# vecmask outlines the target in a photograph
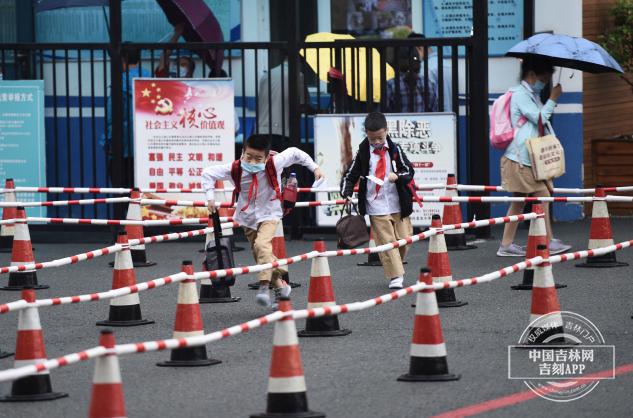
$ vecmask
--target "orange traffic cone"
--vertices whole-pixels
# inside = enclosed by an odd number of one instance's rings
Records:
[[[198,299],[195,279],[185,279],[179,283],[178,299],[173,337],[175,339],[204,335],[204,329]],[[207,356],[206,346],[198,346],[173,349],[169,361],[157,363],[158,366],[188,367],[197,366],[208,366],[221,363],[221,361],[214,359],[209,359]],[[182,262],[182,272],[193,275],[194,271],[192,261],[187,260]]]
[[[0,253],[7,253],[12,252],[13,241],[14,237],[14,224],[2,224],[0,227]],[[17,212],[15,207],[4,207],[3,209],[2,220],[4,221],[17,218]],[[5,198],[4,199],[5,202],[15,202],[16,198],[15,191],[4,193]],[[15,189],[14,179],[6,179],[5,184],[5,189]]]
[[[367,262],[359,263],[356,264],[359,266],[382,266],[382,261],[381,263],[379,253],[369,253]],[[368,245],[370,247],[375,247],[376,245],[373,234],[373,230],[370,226],[370,239]],[[404,260],[403,263],[404,265]]]
[[[428,265],[431,270],[434,283],[453,281],[448,254],[443,231],[440,231],[438,234],[430,237],[428,255]],[[439,307],[458,307],[466,305],[468,303],[456,300],[455,293],[453,288],[436,290],[436,294]],[[431,228],[442,228],[442,221],[439,215],[436,214],[432,216],[432,223]]]
[[[592,250],[598,248],[613,245],[614,243],[608,209],[607,203],[604,199],[606,196],[605,190],[600,186],[596,186],[596,192],[594,198],[592,209],[592,216],[588,249]],[[575,265],[578,267],[617,267],[628,266],[628,263],[617,261],[616,256],[616,251],[600,256],[586,258],[585,262]]]
[[[16,221],[15,228],[15,235],[13,241],[13,248],[11,262],[11,266],[18,266],[35,263],[34,259],[27,221]],[[13,272],[9,274],[8,285],[0,287],[3,290],[21,290],[27,287],[38,289],[48,289],[49,285],[39,285],[37,279],[36,270],[23,271]],[[26,218],[24,207],[17,207],[17,218]]]
[[[97,322],[97,325],[104,326],[131,326],[151,324],[155,322],[146,319],[142,319],[140,301],[138,293],[131,293],[110,300],[109,315],[109,319],[103,321]],[[125,246],[122,251],[116,253],[115,258],[113,274],[112,289],[116,289],[124,287],[131,286],[136,284],[136,278],[132,263],[129,246],[127,248],[128,240],[127,233],[121,230],[118,234],[117,244]]]
[[[474,245],[466,244],[466,236],[464,228],[449,230],[445,231],[445,239],[448,250],[468,250],[478,248]],[[462,214],[459,202],[446,202],[444,205],[442,218],[444,223],[448,225],[453,224],[462,224]],[[455,174],[448,174],[447,179],[447,183],[446,196],[452,196],[456,197],[459,195],[456,188],[457,184]]]
[[[123,418],[127,416],[125,406],[125,401],[118,359],[116,353],[109,353],[104,356],[98,357],[95,361],[95,367],[89,413],[89,418]],[[100,335],[99,344],[107,349],[113,349],[115,346],[115,338],[111,330],[103,330]]]
[[[275,323],[271,366],[268,387],[267,406],[266,413],[250,415],[254,418],[295,417],[300,418],[311,418],[326,417],[323,413],[309,411],[308,405],[305,380],[294,320],[292,316],[287,316]],[[288,312],[292,310],[292,305],[288,297],[279,297],[279,311]]]
[[[419,291],[417,295],[413,334],[410,352],[410,364],[409,373],[400,376],[397,380],[410,382],[417,381],[443,381],[458,380],[460,375],[449,374],[446,348],[442,332],[440,316],[436,299],[433,295],[434,291],[429,289]],[[420,271],[419,282],[431,285],[433,281],[430,270],[423,267]]]
[[[19,312],[15,359],[14,366],[19,367],[41,363],[47,359],[43,335],[37,307],[27,307]],[[42,401],[59,399],[69,395],[65,393],[53,392],[50,377],[48,370],[44,370],[39,373],[15,380],[12,385],[11,394],[0,398],[4,402],[29,401]],[[36,299],[35,291],[31,288],[24,288],[22,292],[22,298],[29,303],[34,303]]]
[[[524,344],[527,345],[542,344],[553,344],[557,345],[569,343],[564,336],[563,323],[559,301],[552,272],[552,267],[548,260],[535,267],[531,306],[530,321]],[[547,245],[537,245],[537,255],[549,260],[549,251]]]
[[[147,260],[145,244],[140,244],[138,245],[130,246],[131,257],[133,262],[133,267],[147,267],[155,265],[155,262],[148,262]],[[128,220],[142,220],[141,207],[140,202],[136,200],[141,199],[141,194],[139,188],[134,188],[131,193],[130,197],[134,200],[130,201],[126,218]],[[130,240],[137,239],[143,239],[144,237],[143,225],[126,225],[125,229]]]
[[[312,259],[308,299],[308,309],[324,307],[336,305],[329,265],[327,257],[317,257]],[[346,329],[340,329],[340,327],[337,314],[328,316],[316,317],[306,319],[306,328],[297,334],[301,337],[328,336],[344,336],[350,334],[352,330]],[[325,243],[322,239],[314,242],[313,250],[321,252],[326,251]]]
[[[537,256],[537,245],[547,245],[547,237],[544,217],[543,206],[539,203],[534,203],[532,206],[532,211],[538,215],[538,217],[530,221],[530,225],[528,235],[526,254],[526,260]],[[532,290],[533,286],[534,267],[529,267],[523,271],[523,279],[521,284],[511,286],[512,289],[517,290]],[[556,288],[563,288],[568,286],[561,284],[556,284]]]

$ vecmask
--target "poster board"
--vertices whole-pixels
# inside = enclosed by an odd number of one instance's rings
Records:
[[[134,82],[134,116],[135,182],[140,188],[156,188],[160,189],[201,188],[203,168],[210,165],[231,163],[235,157],[235,121],[233,80],[227,78],[211,79],[180,79],[136,78]],[[142,219],[170,219],[188,217],[204,217],[209,214],[205,207],[168,207],[159,205],[143,206]],[[144,194],[144,198],[191,200],[205,200],[204,194],[178,193],[160,194]]]
[[[447,174],[456,172],[457,165],[456,156],[456,117],[454,113],[428,113],[406,114],[386,114],[389,134],[392,140],[400,145],[415,169],[415,180],[416,184],[445,183]],[[315,120],[315,160],[319,165],[328,181],[329,186],[339,186],[342,177],[357,151],[360,143],[365,137],[363,126],[365,114],[350,114],[346,115],[316,115]],[[430,226],[432,214],[442,213],[443,203],[424,203],[422,208],[414,201],[414,212],[411,216],[412,225],[420,227]],[[334,226],[341,215],[342,205],[317,207],[317,226]],[[341,199],[339,192],[326,193],[317,193],[317,200]],[[443,195],[446,189],[438,189],[433,191],[420,191],[417,195]]]

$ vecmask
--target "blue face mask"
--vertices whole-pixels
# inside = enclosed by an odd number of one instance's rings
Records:
[[[265,164],[263,163],[253,164],[243,161],[241,161],[241,166],[243,170],[250,173],[255,174],[265,169]]]
[[[540,94],[543,89],[544,89],[546,85],[547,84],[538,79],[535,83],[530,85],[532,89],[536,94]]]

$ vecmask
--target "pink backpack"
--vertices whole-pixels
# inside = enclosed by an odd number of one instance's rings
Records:
[[[509,90],[494,101],[490,113],[490,143],[493,148],[501,150],[505,150],[514,139],[515,129],[512,125],[510,107],[513,92]],[[527,120],[523,115],[518,122],[517,128],[521,127]]]

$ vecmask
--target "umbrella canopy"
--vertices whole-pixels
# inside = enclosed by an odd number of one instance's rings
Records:
[[[616,72],[623,73],[621,66],[616,62],[614,58],[599,45],[586,39],[564,35],[542,33],[530,37],[511,48],[505,55],[520,58],[535,56],[545,58],[554,65],[594,73]]]
[[[341,70],[346,82],[347,91],[349,95],[353,95],[354,99],[361,101],[367,101],[368,79],[368,65],[367,47],[355,48],[347,47],[342,49],[341,58],[344,66]],[[328,71],[335,66],[336,56],[333,48],[307,48],[301,49],[300,53],[305,59],[308,64],[321,80],[328,81]],[[372,98],[374,102],[380,102],[380,54],[375,48],[371,48],[371,61],[372,65],[370,71],[372,81]],[[309,35],[305,38],[305,43],[318,42],[333,42],[337,40],[353,40],[352,35],[336,34],[323,32]],[[387,80],[394,77],[394,70],[389,64],[385,63],[385,72]]]
[[[181,23],[185,26],[182,37],[189,42],[224,42],[221,28],[215,16],[203,0],[156,0],[159,5],[163,10],[170,24],[175,26]],[[221,68],[224,54],[222,50],[197,50],[196,53],[213,69],[215,74],[218,75]]]

